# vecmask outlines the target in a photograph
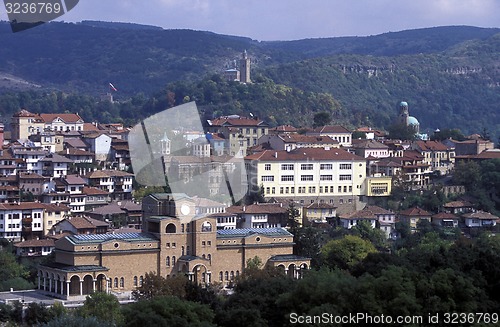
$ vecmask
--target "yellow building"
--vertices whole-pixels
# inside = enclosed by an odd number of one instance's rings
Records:
[[[341,213],[354,211],[360,208],[359,199],[365,194],[366,160],[343,149],[331,148],[299,148],[291,151],[281,151],[267,150],[244,157],[250,185],[255,191],[262,187],[266,198],[289,199],[307,205],[316,202],[324,202],[337,207],[337,211]]]

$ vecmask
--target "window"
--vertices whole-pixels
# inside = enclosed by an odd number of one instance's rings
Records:
[[[137,276],[134,276],[133,279],[133,286],[138,286],[138,280]]]
[[[314,186],[310,187],[309,188],[309,193],[315,193],[316,191],[316,187]]]
[[[265,164],[264,168],[266,171],[270,171],[271,169],[271,164]]]
[[[139,286],[142,286],[143,284],[143,276],[140,276],[139,281]]]
[[[339,175],[339,180],[342,181],[348,181],[352,180],[352,175]]]
[[[219,276],[219,280],[222,281],[223,281],[223,273],[224,272],[220,271]]]
[[[333,179],[333,175],[320,175],[320,181],[332,181]]]
[[[168,255],[166,258],[166,266],[169,267],[170,267],[170,258]]]
[[[345,170],[353,169],[352,168],[352,164],[340,164],[340,169]]]
[[[262,182],[273,182],[274,180],[274,176],[262,176]]]
[[[331,164],[320,164],[320,170],[331,170],[333,169],[333,165]]]
[[[301,175],[301,181],[313,181],[313,175]]]
[[[282,164],[281,166],[281,170],[294,170],[294,164]]]
[[[227,270],[225,273],[225,280],[229,280],[229,273]]]
[[[123,288],[124,286],[124,279],[122,276],[120,279],[120,287]]]
[[[114,279],[114,287],[117,288],[118,288],[118,279],[116,276]]]
[[[175,266],[176,262],[176,257],[174,256],[172,256],[172,266]]]
[[[313,170],[313,164],[301,164],[301,170]]]
[[[282,175],[281,177],[281,181],[283,182],[288,181],[294,181],[294,176],[292,175]]]

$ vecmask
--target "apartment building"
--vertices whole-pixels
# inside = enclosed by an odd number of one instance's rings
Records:
[[[263,188],[265,198],[288,199],[307,205],[316,201],[328,203],[337,207],[339,213],[355,211],[359,205],[360,196],[365,194],[366,160],[343,149],[321,148],[299,148],[291,151],[281,151],[267,150],[244,157],[250,185],[255,190]]]

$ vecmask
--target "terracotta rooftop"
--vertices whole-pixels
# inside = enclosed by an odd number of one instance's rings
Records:
[[[247,127],[256,126],[254,127],[261,126],[268,126],[262,120],[240,116],[234,115],[229,116],[224,116],[208,121],[209,126],[236,126],[234,127],[243,126]]]
[[[282,135],[277,136],[282,139],[285,143],[297,143],[318,144],[338,144],[340,143],[336,140],[335,140],[328,136],[315,136],[311,135],[291,134],[286,134]]]
[[[29,240],[17,243],[14,244],[14,247],[20,248],[39,247],[54,247],[55,243],[54,239],[41,239],[37,240]]]
[[[430,213],[423,209],[418,207],[413,207],[400,212],[400,215],[409,216],[431,216],[431,213]]]
[[[288,152],[286,151],[282,151],[266,150],[262,152],[253,154],[245,157],[245,160],[274,161],[341,161],[346,160],[353,161],[365,161],[365,159],[359,156],[353,154],[343,149],[336,148],[328,150],[324,148],[299,148]]]
[[[84,177],[89,178],[96,178],[115,177],[122,177],[133,176],[133,174],[118,170],[96,170],[85,175]]]
[[[487,212],[482,211],[479,211],[475,212],[463,214],[463,217],[468,218],[478,219],[487,220],[495,220],[499,219],[499,217]]]
[[[339,125],[326,125],[328,126],[318,127],[307,133],[310,134],[314,134],[319,133],[323,134],[336,133],[350,133],[348,134],[352,133],[344,127]]]
[[[0,210],[22,210],[39,209],[43,209],[45,208],[45,204],[37,202],[21,202],[17,203],[1,203],[0,206]]]
[[[94,187],[90,187],[84,186],[83,189],[82,193],[86,195],[109,195],[109,192],[104,191]]]
[[[445,204],[444,205],[445,208],[456,208],[469,207],[473,207],[472,203],[471,203],[467,201],[452,201]]]
[[[416,141],[417,146],[423,151],[444,151],[448,150],[448,147],[442,143],[438,141]]]
[[[450,220],[451,219],[455,220],[459,218],[456,215],[449,213],[442,212],[434,215],[432,215],[432,219]]]
[[[57,223],[58,224],[62,223],[64,221],[68,222],[70,224],[78,230],[79,229],[93,229],[97,227],[106,227],[110,225],[106,222],[105,222],[95,219],[88,217],[80,216],[76,216],[78,217],[69,217]]]
[[[58,118],[62,120],[66,123],[75,123],[79,122],[83,123],[83,120],[78,114],[74,113],[63,113],[61,114],[41,114],[39,115],[45,123],[46,122],[51,122]]]
[[[348,219],[378,219],[378,215],[393,214],[395,214],[393,212],[377,206],[366,206],[364,209],[349,213],[340,216],[341,218]]]

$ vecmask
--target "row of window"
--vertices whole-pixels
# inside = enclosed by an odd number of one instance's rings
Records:
[[[219,281],[234,281],[235,277],[239,277],[240,274],[238,270],[236,272],[232,271],[224,271],[226,272],[220,271],[219,274]]]
[[[318,188],[315,186],[311,186],[307,187],[297,187],[297,194],[316,193],[317,188],[319,191],[319,193],[334,193],[336,187],[332,186],[319,186]],[[346,185],[342,186],[337,186],[337,193],[352,193],[353,189],[352,185]],[[279,194],[295,194],[295,187],[279,187]],[[265,187],[265,194],[276,194],[276,187]]]
[[[307,163],[305,164],[300,164],[300,170],[313,170],[314,168],[314,164],[312,163]],[[294,164],[281,164],[281,170],[294,170],[295,166]],[[320,164],[320,170],[332,170],[333,168],[333,164]],[[339,169],[344,170],[348,170],[352,169],[352,164],[348,163],[349,164],[341,164],[339,165]],[[271,170],[271,164],[265,164],[263,169],[267,171]]]
[[[275,178],[274,179],[274,175],[266,175],[261,177],[261,181],[264,182],[274,182]],[[287,182],[294,181],[294,175],[282,175],[280,179],[281,179],[282,182]],[[300,181],[314,181],[314,175],[301,175],[300,177]],[[333,175],[320,175],[320,181],[333,181]],[[339,175],[339,180],[342,181],[348,181],[352,180],[352,175]]]

